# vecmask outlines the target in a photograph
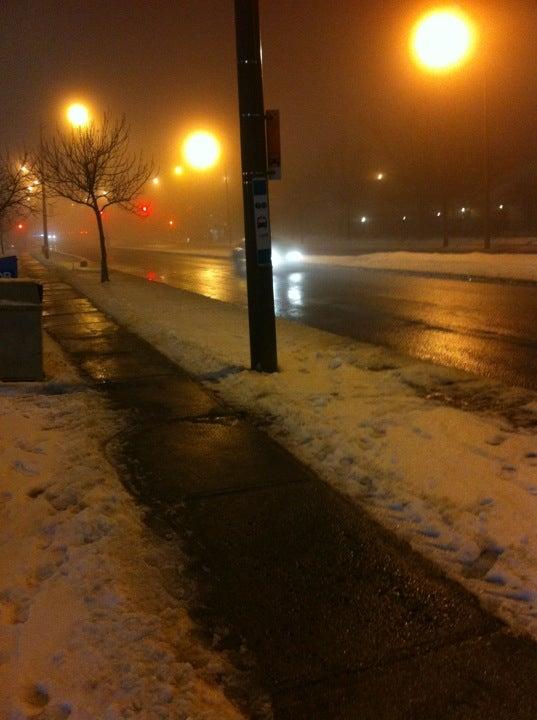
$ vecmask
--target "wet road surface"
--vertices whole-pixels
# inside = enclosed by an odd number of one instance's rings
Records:
[[[537,389],[537,284],[502,283],[429,277],[360,269],[308,265],[275,273],[274,284],[277,315],[359,340],[387,346],[410,356],[465,370],[480,376]],[[110,262],[115,269],[146,277],[226,302],[246,305],[246,281],[237,274],[231,261],[226,258],[211,258],[159,252],[114,249]]]

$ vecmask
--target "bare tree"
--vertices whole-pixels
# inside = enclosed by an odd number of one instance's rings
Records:
[[[101,259],[101,283],[109,280],[106,242],[102,214],[110,206],[117,205],[131,212],[136,212],[135,201],[152,174],[152,164],[145,161],[141,153],[132,153],[129,148],[130,129],[124,116],[118,119],[112,119],[105,114],[100,124],[93,122],[87,126],[64,131],[58,130],[52,138],[42,140],[40,170],[46,186],[53,194],[67,199],[75,203],[88,206],[94,213],[98,229]]]
[[[30,171],[29,159],[26,152],[18,162],[14,161],[7,150],[0,154],[0,251],[3,255],[5,251],[4,242],[4,232],[12,221],[18,216],[28,215],[32,210],[32,198],[30,193],[28,176]]]

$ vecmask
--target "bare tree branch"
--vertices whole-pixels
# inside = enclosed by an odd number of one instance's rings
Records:
[[[114,120],[105,114],[99,124],[93,122],[89,126],[65,131],[57,130],[54,136],[42,141],[39,166],[42,179],[53,194],[67,199],[74,203],[90,207],[94,212],[98,226],[101,255],[101,278],[103,282],[109,279],[106,251],[106,243],[101,214],[107,208],[116,204],[129,211],[135,210],[135,201],[153,173],[152,163],[147,162],[141,153],[131,153],[129,146],[130,129],[124,116]]]
[[[28,153],[23,153],[18,161],[14,160],[8,151],[4,150],[0,155],[0,252],[4,253],[3,236],[8,227],[17,217],[26,216],[33,211],[32,203],[31,186],[30,182],[31,164]]]

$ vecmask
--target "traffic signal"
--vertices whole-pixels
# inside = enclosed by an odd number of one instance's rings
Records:
[[[143,218],[146,218],[150,216],[152,212],[152,204],[148,201],[140,201],[137,207],[138,215]]]

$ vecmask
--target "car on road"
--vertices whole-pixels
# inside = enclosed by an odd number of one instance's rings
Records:
[[[272,245],[272,265],[274,271],[292,271],[305,261],[305,255],[299,250],[295,248],[284,247],[277,245]],[[232,252],[232,260],[236,270],[243,274],[246,270],[246,258],[244,242],[234,248]]]

